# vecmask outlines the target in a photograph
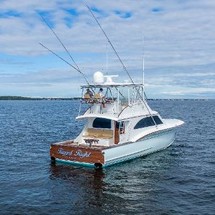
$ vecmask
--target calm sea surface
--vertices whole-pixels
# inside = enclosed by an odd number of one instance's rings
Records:
[[[184,101],[164,101],[150,101],[150,105],[165,118],[178,118],[183,120],[187,123],[179,129],[175,141],[172,146],[163,151],[125,163],[113,166],[103,170],[97,170],[80,167],[74,167],[70,165],[51,165],[49,155],[49,143],[73,138],[81,129],[82,123],[75,121],[79,106],[77,101],[0,101],[0,214],[21,214],[52,214],[56,215],[61,214],[142,214],[215,214],[215,100],[203,101],[188,100]]]

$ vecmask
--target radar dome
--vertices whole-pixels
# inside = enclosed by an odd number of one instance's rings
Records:
[[[104,76],[102,72],[98,71],[94,73],[93,78],[95,84],[103,84],[104,82]]]

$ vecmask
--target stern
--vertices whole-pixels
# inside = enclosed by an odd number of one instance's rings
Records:
[[[102,150],[102,149],[94,147],[88,147],[79,145],[75,145],[75,144],[71,142],[70,144],[67,142],[63,142],[59,143],[51,144],[50,149],[50,155],[52,162],[58,161],[71,163],[88,166],[96,166],[94,167],[102,166],[104,163],[104,156]]]

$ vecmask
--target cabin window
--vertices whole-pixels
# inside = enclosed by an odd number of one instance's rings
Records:
[[[159,117],[157,116],[153,116],[153,118],[157,125],[159,124],[163,124],[163,123]]]
[[[147,127],[155,125],[154,124],[154,123],[151,117],[147,117],[142,119],[135,125],[134,129],[137,129]]]
[[[93,122],[93,128],[102,128],[111,129],[111,120],[103,118],[96,118]]]
[[[152,121],[152,117],[147,117],[142,119],[135,125],[134,129],[137,129],[146,127],[153,126],[154,124],[153,119]],[[157,116],[153,116],[153,118],[157,125],[158,124],[162,124],[162,123],[161,119]]]

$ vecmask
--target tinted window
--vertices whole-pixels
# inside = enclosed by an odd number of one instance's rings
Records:
[[[153,116],[153,118],[157,125],[158,124],[163,124],[161,120],[158,116]]]
[[[137,129],[146,127],[154,125],[154,123],[151,117],[147,117],[142,119],[135,125],[134,129]]]
[[[102,118],[96,118],[93,122],[93,128],[106,128],[110,129],[111,127],[111,120]]]
[[[134,129],[137,129],[151,126],[155,125],[152,119],[152,117],[147,117],[142,119],[135,125]],[[157,125],[158,124],[162,124],[162,122],[158,116],[153,116],[153,118]]]

